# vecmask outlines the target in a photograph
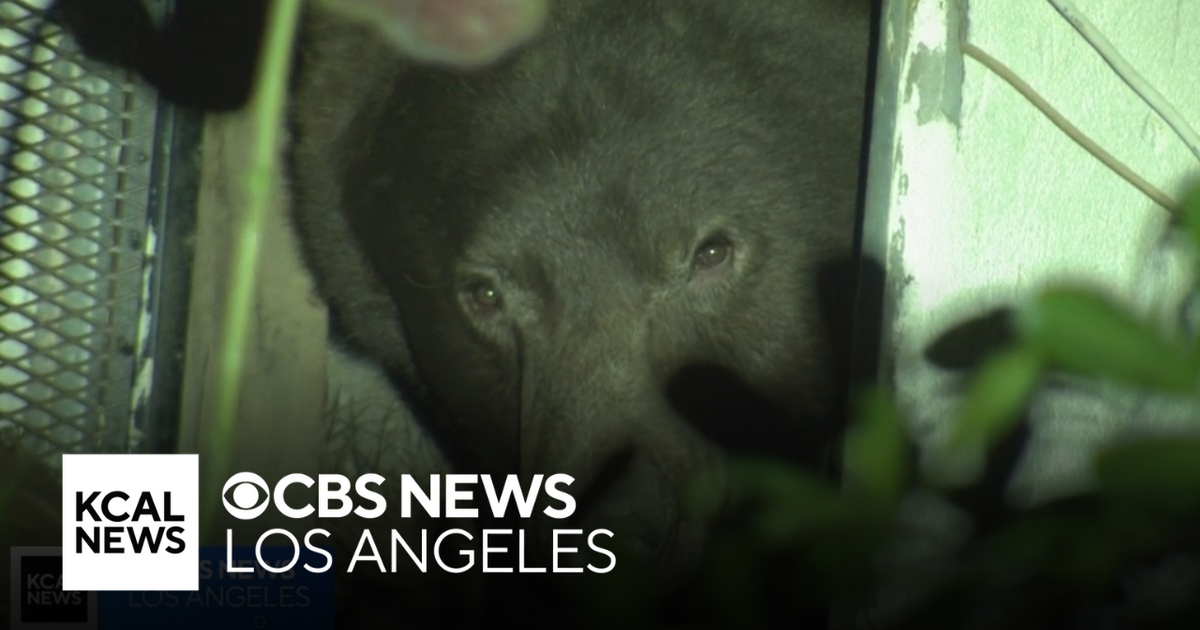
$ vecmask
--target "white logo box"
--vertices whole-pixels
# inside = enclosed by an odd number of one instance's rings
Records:
[[[199,588],[198,528],[199,524],[199,474],[198,455],[118,454],[63,454],[62,532],[63,589],[75,591],[195,591]],[[131,520],[143,492],[149,494],[160,519],[166,516],[165,494],[170,492],[170,513],[183,518],[175,522],[154,521],[143,515],[136,521]],[[91,504],[100,521],[94,521],[89,513],[83,512],[83,521],[77,521],[77,492],[85,499],[97,491],[101,493]],[[115,490],[129,495],[129,500],[113,499],[109,504],[113,516],[128,516],[121,522],[109,522],[101,508],[104,497]],[[157,552],[152,552],[145,546],[136,554],[132,537],[162,536]],[[120,548],[124,553],[106,553],[104,528],[118,528],[113,549]],[[183,529],[173,536],[183,543],[182,553],[170,553],[166,550],[178,545],[167,538],[167,528],[177,526]],[[77,538],[80,527],[94,540],[98,534],[99,554]]]

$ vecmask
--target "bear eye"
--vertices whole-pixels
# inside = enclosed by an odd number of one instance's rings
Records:
[[[499,310],[502,305],[501,293],[490,282],[481,282],[471,286],[466,292],[466,298],[471,308],[480,314],[487,315]]]
[[[723,238],[715,238],[704,242],[697,250],[694,259],[694,268],[701,270],[706,270],[715,268],[725,263],[732,256],[732,244],[727,240]]]

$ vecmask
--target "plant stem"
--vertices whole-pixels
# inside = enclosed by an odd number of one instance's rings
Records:
[[[268,212],[279,149],[279,137],[290,72],[293,44],[298,24],[302,0],[273,0],[268,17],[254,95],[250,103],[255,129],[251,150],[251,161],[243,180],[245,205],[229,271],[228,292],[218,353],[219,367],[216,393],[216,420],[208,437],[208,480],[203,486],[205,534],[210,534],[219,509],[219,491],[228,475],[229,458],[241,395],[246,347],[250,329],[263,227]]]

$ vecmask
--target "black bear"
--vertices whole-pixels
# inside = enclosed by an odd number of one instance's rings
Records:
[[[543,30],[525,46],[486,69],[464,71],[404,61],[361,26],[316,13],[306,22],[292,109],[291,185],[295,220],[311,266],[345,343],[387,368],[453,465],[468,473],[572,475],[580,528],[616,530],[666,584],[688,577],[701,557],[709,525],[684,511],[678,493],[700,474],[718,474],[729,454],[753,452],[816,462],[827,448],[838,397],[834,350],[820,316],[816,276],[823,263],[853,256],[870,36],[870,0],[555,0]]]

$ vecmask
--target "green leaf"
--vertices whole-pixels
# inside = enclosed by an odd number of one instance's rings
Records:
[[[1081,375],[1105,378],[1128,385],[1144,387],[1170,393],[1195,394],[1197,389],[1198,367],[1182,343],[1175,343],[1159,331],[1093,291],[1072,287],[1048,289],[1018,314],[1017,323],[1019,332],[1043,354],[1051,366]]]
[[[1195,258],[1200,258],[1200,186],[1194,187],[1184,200],[1182,207],[1182,221],[1190,234],[1194,249],[1193,254]]]
[[[731,537],[721,537],[713,542],[705,578],[712,603],[722,617],[725,625],[739,624],[743,627],[760,627],[759,612],[763,610],[762,559],[755,549],[747,541]]]
[[[1192,269],[1199,276],[1193,279],[1193,283],[1200,282],[1200,185],[1196,185],[1184,200],[1181,212],[1181,218],[1183,223],[1190,235],[1193,246],[1191,253],[1192,257]],[[1192,358],[1195,363],[1200,363],[1200,337],[1192,341]]]
[[[1020,517],[1004,525],[987,544],[976,568],[985,588],[1018,589],[1031,587],[1037,584],[1059,588],[1067,586],[1076,591],[1093,591],[1112,581],[1117,575],[1125,549],[1124,541],[1117,537],[1107,521],[1097,520],[1098,515],[1055,512]]]
[[[1007,589],[1029,580],[1044,570],[1056,547],[1065,538],[1070,536],[1070,523],[1059,515],[1031,515],[1008,522],[985,543],[979,556],[971,567],[985,586],[991,589]]]
[[[851,487],[864,493],[871,502],[880,507],[890,509],[897,503],[907,483],[908,459],[907,445],[901,415],[889,398],[881,392],[871,390],[860,399],[856,421],[847,432],[845,447],[844,473]]]
[[[769,544],[787,543],[807,535],[815,530],[829,526],[845,515],[842,496],[838,488],[828,482],[787,463],[765,460],[746,460],[732,461],[729,471],[729,478],[734,494],[757,501],[758,507],[751,522],[753,529],[761,540]]]
[[[727,488],[719,476],[705,475],[695,479],[686,487],[683,497],[683,507],[690,514],[707,517],[717,514],[724,505]]]
[[[653,609],[654,585],[646,578],[649,574],[646,565],[622,538],[614,537],[607,542],[608,548],[617,559],[616,565],[610,572],[603,574],[590,574],[586,576],[585,587],[579,593],[598,620],[621,626],[625,630],[632,630],[631,622],[645,620]],[[632,624],[633,628],[646,627],[641,624]]]
[[[1053,560],[1045,568],[1047,575],[1078,588],[1095,594],[1120,577],[1120,571],[1127,542],[1115,536],[1105,523],[1077,519],[1067,525],[1067,536],[1056,546]]]
[[[1000,351],[987,360],[971,380],[950,445],[951,450],[970,448],[989,448],[1011,430],[1021,416],[1021,412],[1038,384],[1042,371],[1042,361],[1040,356],[1031,346],[1019,345]]]
[[[1101,491],[1113,500],[1147,509],[1175,514],[1200,508],[1200,439],[1154,438],[1107,449],[1097,457],[1096,471]]]

